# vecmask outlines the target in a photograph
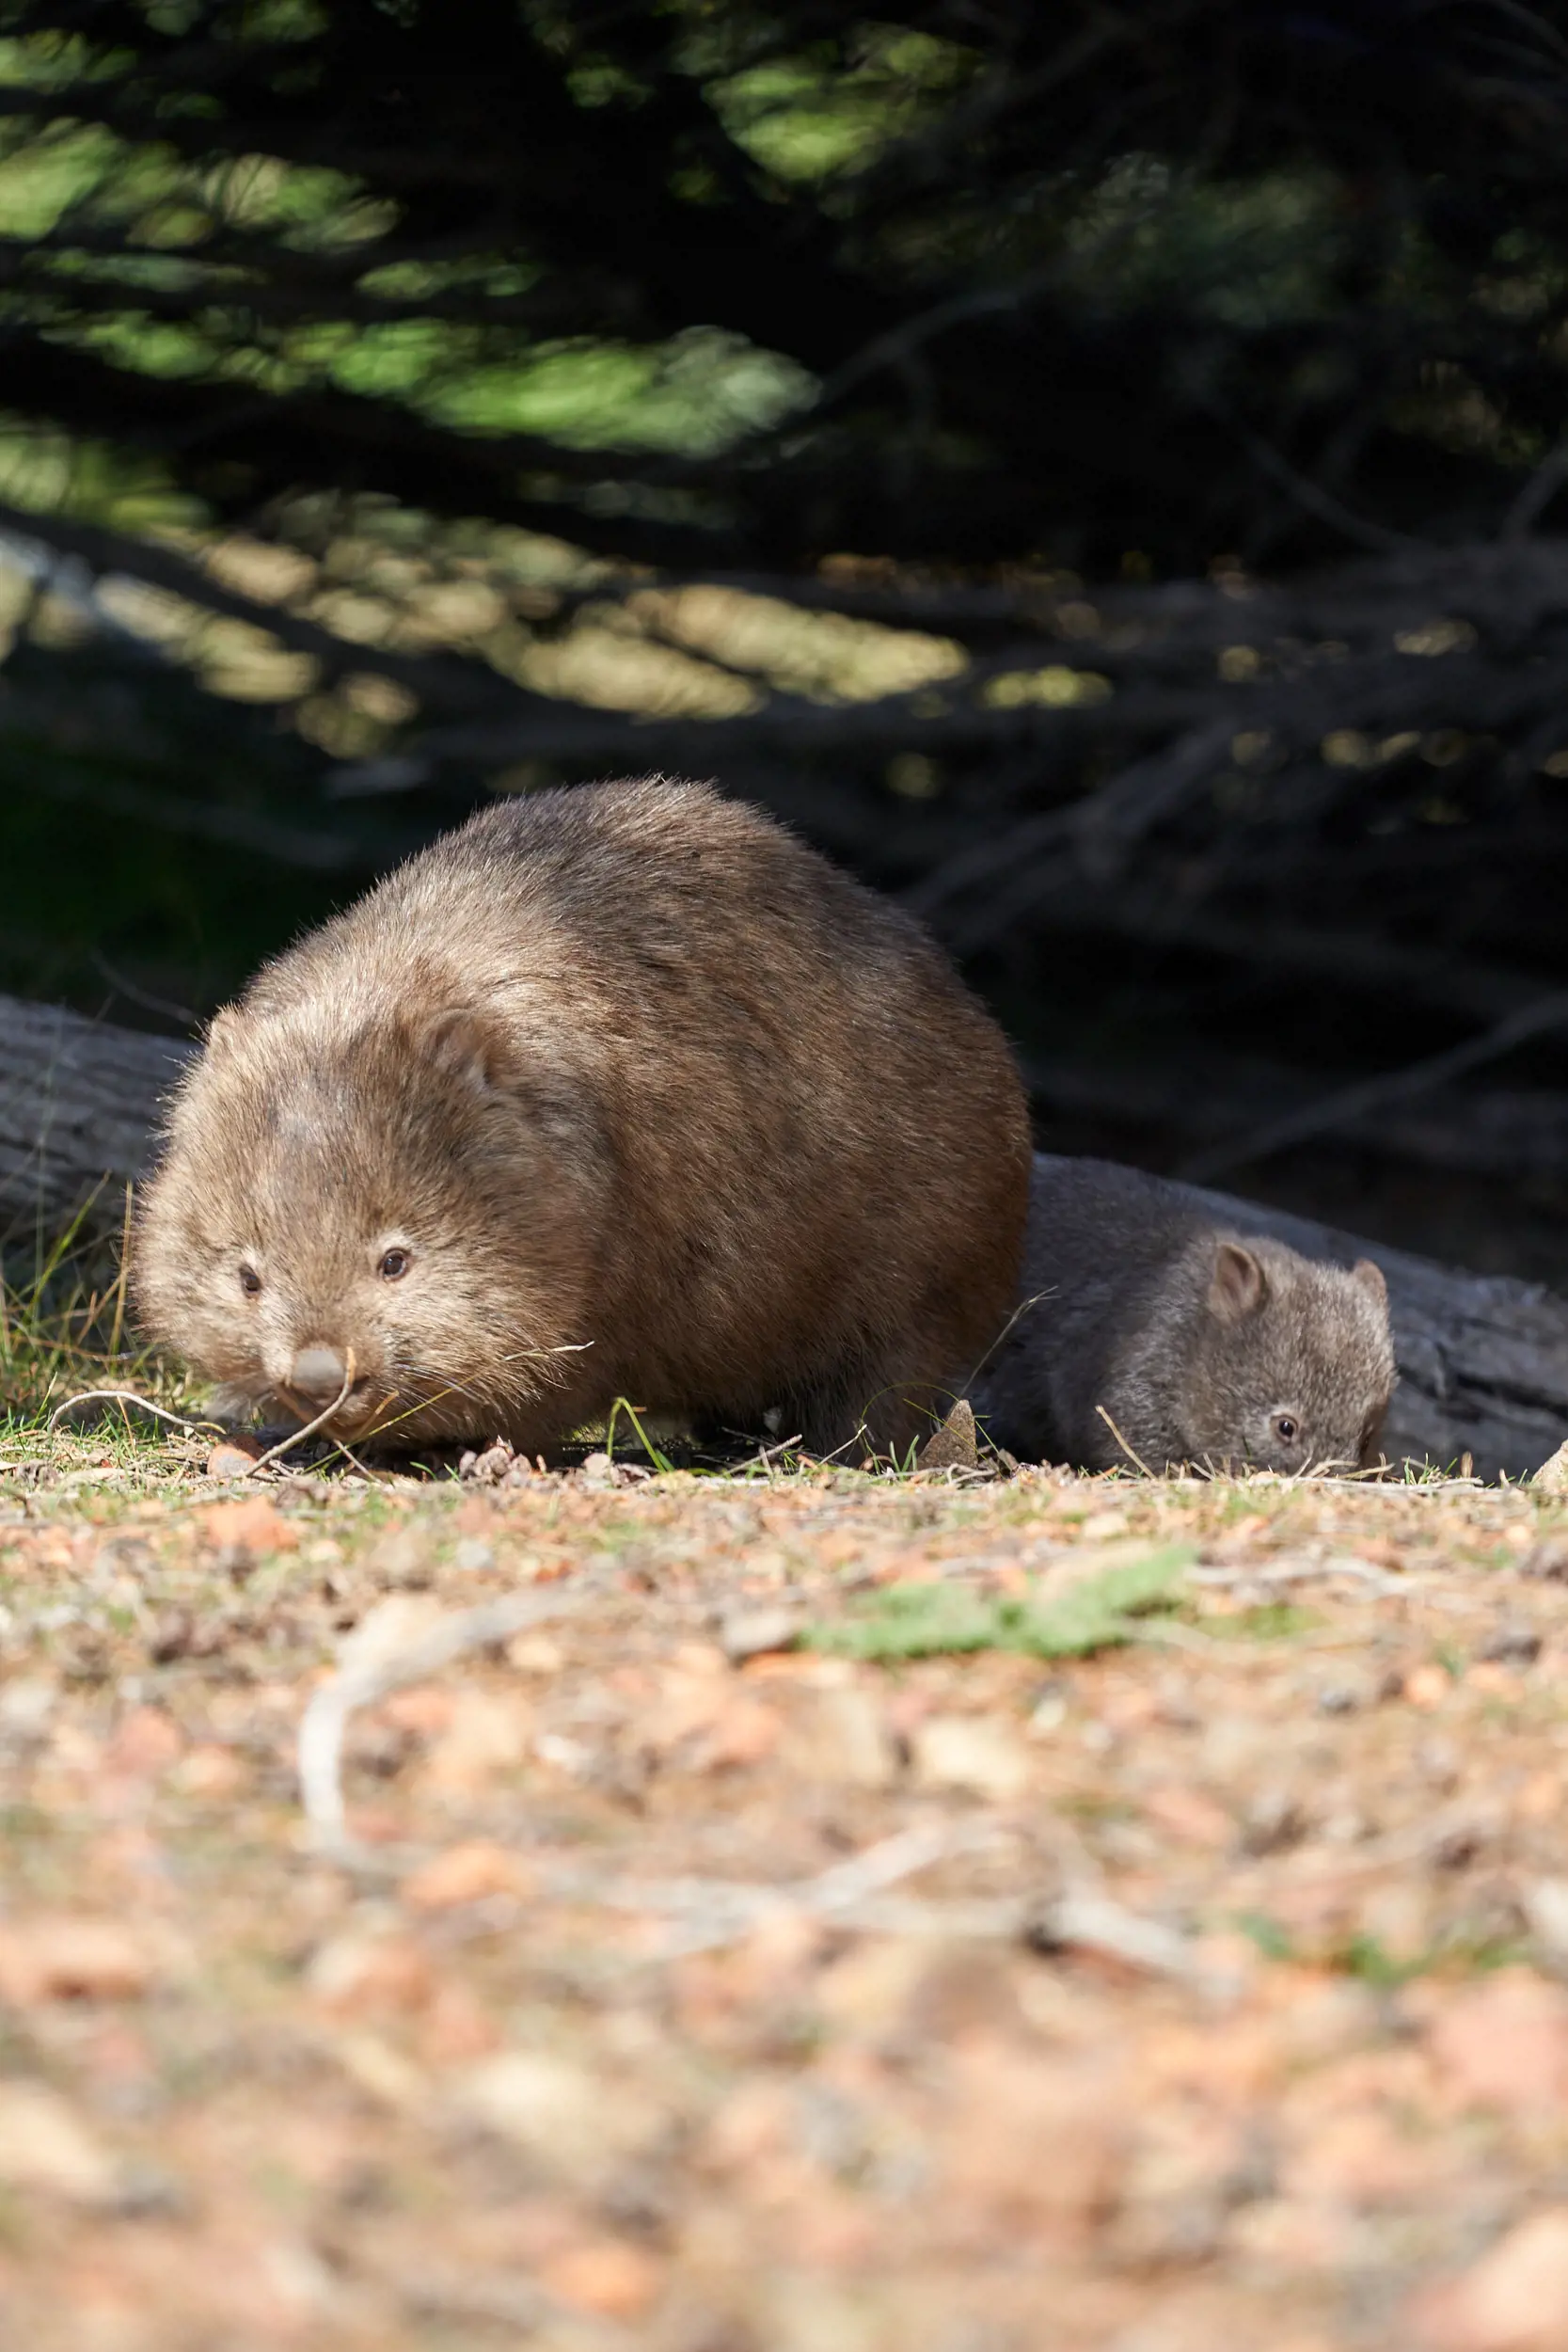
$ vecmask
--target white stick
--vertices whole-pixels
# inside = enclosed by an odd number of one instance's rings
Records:
[[[444,1617],[391,1655],[351,1662],[313,1693],[301,1723],[296,1748],[302,1804],[317,1846],[354,1858],[358,1851],[347,1835],[341,1777],[342,1739],[354,1709],[372,1704],[393,1690],[440,1670],[467,1652],[507,1639],[524,1628],[580,1611],[604,1592],[603,1581],[583,1579],[570,1585],[526,1589]]]

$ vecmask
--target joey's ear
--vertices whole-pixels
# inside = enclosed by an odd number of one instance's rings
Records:
[[[1387,1297],[1386,1283],[1381,1268],[1370,1259],[1360,1259],[1352,1269],[1353,1279],[1364,1287],[1380,1305],[1386,1305]]]
[[[1216,1246],[1214,1266],[1208,1295],[1208,1309],[1223,1323],[1237,1324],[1259,1310],[1266,1295],[1266,1279],[1260,1261],[1240,1243],[1221,1240]]]
[[[478,1094],[495,1091],[504,1080],[508,1060],[505,1040],[496,1026],[470,1007],[448,1007],[431,1013],[417,1028],[414,1042],[420,1059],[429,1070],[469,1086]]]

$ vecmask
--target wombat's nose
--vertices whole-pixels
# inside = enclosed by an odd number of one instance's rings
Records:
[[[295,1352],[288,1384],[296,1393],[324,1405],[331,1402],[342,1389],[345,1377],[345,1363],[333,1348],[320,1343],[314,1343]]]

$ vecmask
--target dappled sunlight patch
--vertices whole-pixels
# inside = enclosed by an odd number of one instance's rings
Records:
[[[289,541],[264,542],[235,532],[217,539],[172,523],[158,530],[158,544],[209,573],[219,586],[313,623],[341,643],[411,659],[446,649],[469,653],[527,690],[584,707],[656,718],[735,719],[760,710],[771,691],[831,705],[875,701],[963,676],[970,656],[953,639],[794,604],[713,581],[673,588],[636,585],[636,567],[618,567],[627,593],[585,601],[561,634],[547,631],[566,591],[615,581],[618,570],[549,535],[460,524],[415,550],[406,541],[411,516],[396,514],[373,528],[337,533],[315,557]],[[261,623],[210,612],[198,596],[111,572],[92,583],[89,601],[61,607],[60,626],[78,643],[101,616],[193,671],[207,690],[229,699],[293,707],[297,732],[339,761],[367,757],[418,714],[418,696],[401,681],[369,670],[322,689],[322,658],[280,644]],[[37,636],[47,594],[25,566],[0,564],[0,631],[12,610]],[[1028,675],[1017,697],[1060,703],[1092,697],[1099,680],[1060,667]],[[1014,681],[991,681],[990,700]]]
[[[509,617],[509,603],[502,591],[482,579],[461,577],[413,580],[404,592],[391,638],[398,645],[415,650],[436,644],[477,643],[501,627]]]
[[[99,580],[97,595],[104,612],[119,626],[150,643],[179,651],[211,617],[200,605],[160,587],[153,586],[127,575],[111,574]]]
[[[231,699],[259,703],[290,703],[309,691],[319,667],[313,657],[289,650],[261,627],[210,612],[198,603],[122,575],[111,575],[99,582],[96,602],[119,627],[188,662],[211,691]]]
[[[397,608],[388,600],[355,588],[332,588],[313,597],[307,609],[309,617],[320,622],[339,637],[352,643],[376,646],[387,642],[398,625]]]
[[[968,666],[968,654],[954,641],[834,613],[804,611],[783,600],[711,583],[673,589],[649,588],[633,592],[626,600],[624,611],[636,622],[736,668],[759,674],[781,690],[826,702],[867,701],[960,675]]]
[[[320,669],[314,657],[284,648],[264,630],[234,619],[208,619],[192,652],[198,676],[209,691],[232,700],[262,704],[293,702],[309,690]]]
[[[208,546],[203,552],[204,566],[218,582],[264,602],[286,602],[306,594],[315,580],[317,565],[301,550],[287,545],[235,534]]]
[[[1059,708],[1092,706],[1108,698],[1113,691],[1111,681],[1101,674],[1077,670],[1062,664],[1050,664],[1037,670],[1004,673],[988,680],[981,691],[980,701],[991,708],[1021,708],[1031,706]]]
[[[736,717],[762,707],[763,693],[747,680],[731,676],[672,647],[653,644],[638,636],[585,620],[562,640],[529,644],[517,657],[513,674],[532,691],[595,707],[629,711],[647,716],[690,715],[710,718]]]

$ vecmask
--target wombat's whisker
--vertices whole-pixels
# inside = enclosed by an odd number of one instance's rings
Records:
[[[463,1396],[483,1404],[507,1401],[525,1402],[537,1393],[537,1384],[523,1378],[507,1379],[487,1368],[481,1377],[465,1377],[450,1368],[427,1361],[404,1373],[404,1387],[419,1387],[423,1392],[422,1402],[428,1406],[446,1396]]]
[[[428,1358],[406,1376],[413,1379],[434,1379],[444,1383],[437,1395],[461,1394],[485,1406],[525,1405],[537,1397],[542,1388],[564,1385],[565,1373],[548,1360],[555,1358],[586,1352],[594,1343],[565,1343],[547,1347],[526,1345],[499,1356],[494,1364],[485,1366],[482,1380],[464,1380],[454,1371]],[[501,1377],[508,1366],[522,1363],[546,1367],[543,1379],[531,1379],[524,1376]],[[425,1398],[426,1405],[437,1402],[436,1395]]]

